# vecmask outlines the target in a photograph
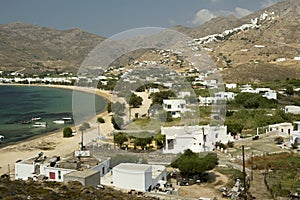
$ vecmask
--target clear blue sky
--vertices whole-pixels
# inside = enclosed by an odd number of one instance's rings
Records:
[[[23,22],[36,24],[42,26],[60,29],[79,28],[83,29],[89,32],[108,37],[123,31],[130,29],[150,26],[155,27],[171,27],[176,25],[191,26],[198,26],[214,16],[233,14],[240,17],[278,2],[280,0],[84,0],[0,0],[0,24],[16,22]]]

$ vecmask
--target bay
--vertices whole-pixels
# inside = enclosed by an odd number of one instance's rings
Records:
[[[70,126],[72,124],[56,124],[52,122],[55,120],[59,120],[65,117],[73,117],[72,104],[73,90],[57,88],[30,86],[22,86],[2,85],[0,88],[0,134],[5,137],[1,145],[1,146],[20,141],[39,135],[51,132],[62,128],[66,126]],[[76,91],[76,95],[79,95],[82,100],[82,104],[86,103],[86,99],[94,99],[95,112],[101,112],[105,110],[106,100],[102,97],[89,93]],[[32,127],[33,121],[29,124],[22,124],[21,122],[29,121],[34,117],[41,117],[40,122],[47,122],[47,127],[42,127],[38,128]],[[93,117],[96,113],[85,114],[85,117],[89,115]]]

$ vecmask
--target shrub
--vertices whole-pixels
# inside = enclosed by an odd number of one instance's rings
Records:
[[[73,132],[71,128],[69,127],[65,127],[63,130],[63,137],[72,137],[72,132]]]
[[[280,137],[276,137],[274,141],[277,143],[275,144],[281,144],[285,141],[284,140],[283,138],[279,136]]]
[[[90,128],[90,124],[86,122],[84,122],[83,121],[82,126],[86,129]]]

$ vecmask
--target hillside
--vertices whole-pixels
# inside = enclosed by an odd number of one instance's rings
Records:
[[[202,42],[200,47],[207,47],[214,50],[211,54],[214,59],[216,64],[219,68],[223,68],[222,74],[226,82],[231,82],[265,81],[276,80],[280,80],[288,78],[300,78],[300,63],[299,59],[300,53],[300,1],[296,0],[287,0],[260,11],[254,13],[241,19],[235,19],[231,16],[224,18],[216,18],[199,27],[191,29],[185,29],[186,33],[195,38],[204,38],[202,34],[204,30],[210,30],[210,40]],[[221,33],[225,36],[219,39],[213,35]],[[257,20],[254,28],[248,28],[255,20]],[[227,29],[230,34],[225,35]],[[195,34],[199,30],[199,35]],[[214,25],[217,28],[213,29]]]
[[[0,70],[19,70],[30,73],[40,73],[46,71],[52,71],[56,69],[63,69],[71,71],[76,71],[87,54],[91,50],[105,38],[83,31],[79,29],[62,30],[58,30],[51,28],[41,27],[32,24],[16,23],[11,23],[13,24],[0,25]]]
[[[172,28],[192,37],[194,45],[198,47],[196,51],[204,51],[211,49],[209,53],[215,62],[216,66],[222,70],[223,78],[226,82],[240,82],[257,81],[282,80],[288,78],[300,78],[300,72],[300,1],[298,0],[287,0],[278,3],[270,7],[253,13],[243,18],[239,19],[232,15],[225,17],[220,16],[213,19],[200,26],[194,28],[179,26]],[[9,70],[13,71],[18,70],[30,73],[39,73],[47,71],[64,70],[76,72],[84,59],[91,50],[105,38],[84,31],[79,29],[61,30],[36,26],[36,25],[20,23],[12,23],[14,24],[0,25],[0,70]],[[112,64],[125,66],[137,62],[148,60],[160,61],[165,60],[168,55],[154,55],[153,52],[143,49],[124,55],[117,60]],[[182,57],[178,56],[170,55],[170,59],[175,62],[167,64],[174,70],[191,68],[189,63],[182,60]]]

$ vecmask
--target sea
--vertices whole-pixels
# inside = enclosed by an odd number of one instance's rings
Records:
[[[97,113],[104,111],[107,103],[106,99],[100,96],[95,95],[91,93],[82,92],[74,90],[76,98],[76,103],[74,104],[74,96],[73,90],[57,88],[30,86],[26,85],[22,86],[4,85],[0,85],[0,135],[4,135],[4,139],[0,143],[0,147],[8,145],[43,134],[49,133],[67,126],[72,126],[73,122],[68,122],[71,124],[55,124],[53,121],[68,117],[73,119],[73,115],[74,105],[77,105],[76,112],[81,112],[79,108],[84,109],[83,105],[93,103],[92,107],[94,108],[95,112],[86,113],[84,114],[85,118],[92,117]],[[47,122],[47,127],[35,127],[31,126],[36,122]],[[42,118],[39,120],[31,122],[32,118]]]

